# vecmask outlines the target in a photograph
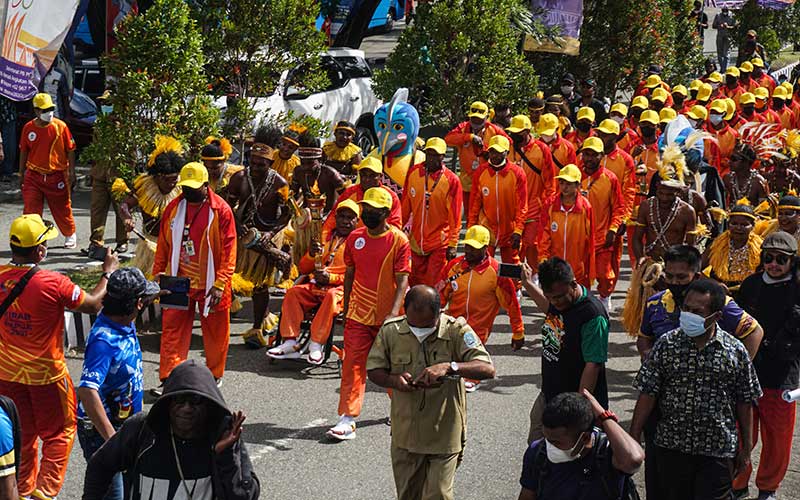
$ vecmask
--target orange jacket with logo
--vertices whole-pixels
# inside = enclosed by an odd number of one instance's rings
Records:
[[[521,152],[533,166],[539,169],[539,173],[530,168],[517,150],[513,148],[508,158],[514,163],[521,166],[526,175],[527,199],[527,214],[524,222],[538,221],[544,200],[548,199],[555,194],[556,177],[557,173],[550,150],[544,142],[532,139],[527,145],[520,148]]]
[[[483,160],[482,155],[484,151],[472,142],[472,135],[470,121],[466,121],[459,124],[444,137],[445,140],[448,145],[457,149],[458,153],[460,168],[459,176],[464,192],[471,192],[472,178]],[[481,135],[485,149],[493,135],[499,135],[505,136],[511,142],[510,138],[502,128],[495,124],[487,121]]]
[[[443,303],[449,304],[447,313],[455,317],[463,316],[480,338],[486,338],[491,330],[500,307],[508,312],[514,340],[524,338],[524,326],[519,302],[516,293],[516,287],[511,279],[498,276],[499,263],[490,255],[474,268],[470,268],[463,255],[451,261],[444,269],[438,286]]]
[[[547,146],[549,146],[552,156],[556,172],[568,164],[575,164],[577,161],[577,154],[575,145],[563,138],[558,136]]]
[[[736,105],[737,111],[741,111],[741,107],[739,102],[740,98],[743,93],[747,92],[744,87],[738,84],[733,90],[729,89],[726,85],[720,87],[721,94],[726,98],[730,98],[734,101]]]
[[[563,207],[560,194],[555,196],[545,205],[542,223],[542,232],[538,246],[540,262],[556,255],[564,259],[572,266],[577,282],[588,285],[594,278],[594,220],[592,207],[588,199],[582,195],[578,194],[575,204],[570,207]]]
[[[335,215],[340,203],[345,200],[350,199],[357,203],[364,199],[364,190],[360,184],[355,184],[345,189],[339,196],[336,202],[323,223],[322,232],[322,237],[325,241],[336,226]],[[386,188],[393,200],[392,207],[387,222],[392,225],[400,229],[402,228],[402,213],[400,200],[395,192],[390,189]],[[357,221],[357,227],[364,226],[360,218]]]
[[[491,245],[501,247],[510,245],[511,234],[522,234],[527,213],[527,181],[524,171],[516,164],[506,160],[506,164],[498,171],[486,162],[482,163],[473,177],[474,194],[470,196],[470,203],[468,219],[468,226],[480,224],[488,228],[492,236]]]
[[[320,260],[324,268],[329,274],[329,285],[338,286],[344,284],[344,274],[346,270],[346,265],[344,259],[344,254],[346,238],[336,236],[329,239],[323,248],[323,252],[320,256]],[[307,275],[315,273],[317,260],[307,252],[301,259],[297,266],[300,275]]]
[[[603,249],[608,231],[617,231],[624,220],[624,208],[620,183],[614,174],[601,166],[591,177],[584,174],[581,185],[582,192],[587,198],[592,208],[594,233],[595,237],[594,242],[595,250],[599,252]]]
[[[631,217],[636,190],[635,166],[632,157],[626,152],[617,147],[603,158],[602,162],[602,166],[607,169],[615,175],[619,181],[622,192],[622,196],[624,208],[623,217],[623,221],[627,220]]]
[[[419,255],[426,255],[437,249],[457,246],[461,227],[462,201],[462,187],[458,176],[446,167],[435,173],[428,176],[424,162],[416,165],[408,172],[401,202],[403,227],[409,227],[409,241],[412,251]]]

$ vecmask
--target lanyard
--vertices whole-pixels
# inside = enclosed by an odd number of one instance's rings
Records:
[[[443,175],[444,175],[442,170],[439,171],[440,173],[439,177],[434,181],[432,188],[428,191],[428,173],[427,168],[425,172],[424,183],[424,192],[425,206],[426,210],[429,209],[431,197]]]
[[[194,223],[201,212],[202,212],[206,202],[202,203],[194,215],[192,219],[189,223],[185,225],[183,232],[183,241],[187,241],[189,238],[190,228]]]

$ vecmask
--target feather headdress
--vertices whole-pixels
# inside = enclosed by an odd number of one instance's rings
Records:
[[[208,136],[205,141],[205,145],[211,144],[217,142],[225,158],[231,157],[230,156],[233,151],[233,148],[229,140],[225,138],[219,138],[212,136]]]
[[[783,130],[780,135],[783,142],[783,146],[780,152],[789,158],[797,158],[798,154],[800,154],[800,130],[793,129],[791,130]]]
[[[160,135],[157,135],[155,139],[155,148],[150,155],[147,164],[148,169],[153,166],[157,157],[162,153],[166,153],[171,151],[179,154],[183,154],[183,148],[180,142],[176,139],[172,137]]]
[[[747,122],[739,128],[739,143],[747,145],[753,149],[758,159],[765,160],[769,158],[774,157],[781,159],[786,159],[785,155],[781,153],[783,142],[780,136],[780,125],[771,123]]]

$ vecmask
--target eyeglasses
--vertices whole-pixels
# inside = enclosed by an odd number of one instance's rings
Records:
[[[177,406],[188,404],[191,406],[200,406],[206,403],[206,399],[202,396],[194,394],[182,394],[172,398],[172,403]]]
[[[784,265],[789,262],[791,258],[789,255],[782,254],[774,255],[767,252],[764,256],[764,264],[770,264],[773,262],[777,262],[778,265]]]

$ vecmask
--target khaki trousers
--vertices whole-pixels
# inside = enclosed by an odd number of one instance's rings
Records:
[[[459,457],[461,453],[449,454],[422,454],[412,453],[404,449],[393,446],[391,450],[392,467],[396,486],[398,500],[453,500],[455,472],[460,462]]]

